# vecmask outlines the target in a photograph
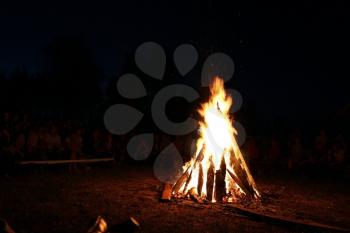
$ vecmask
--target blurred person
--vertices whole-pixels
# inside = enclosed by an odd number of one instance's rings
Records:
[[[281,148],[280,144],[275,135],[272,135],[270,143],[268,149],[267,153],[267,157],[268,161],[271,166],[269,171],[273,173],[280,168],[281,164]]]
[[[76,160],[78,159],[82,149],[83,141],[81,135],[81,130],[79,129],[75,129],[69,136],[66,142],[71,155],[70,158],[72,160]],[[79,172],[78,168],[76,163],[73,163],[69,165],[69,172]]]
[[[63,148],[62,147],[61,137],[58,133],[57,129],[55,126],[51,126],[49,131],[47,134],[46,140],[47,146],[46,144],[48,156],[51,159],[60,159],[60,156],[62,153]]]
[[[10,135],[8,131],[5,127],[1,126],[3,127],[0,126],[0,174],[5,174],[6,176],[11,172],[12,164],[13,159],[11,151],[10,152],[9,148],[11,144],[11,139]]]
[[[257,142],[253,137],[248,137],[246,142],[245,143],[243,149],[242,147],[242,151],[244,155],[247,159],[246,161],[251,169],[251,171],[255,171],[253,172],[257,174],[262,174],[264,169],[262,165],[261,156],[261,152]]]
[[[127,139],[125,135],[120,135],[113,137],[113,155],[114,159],[118,165],[121,165],[126,159],[126,153],[127,155],[126,147]]]
[[[48,158],[48,147],[47,149],[48,142],[47,144],[48,136],[48,130],[46,126],[42,126],[39,128],[38,137],[38,151],[39,159],[43,160],[47,160]]]
[[[11,136],[8,130],[4,127],[1,127],[0,125],[0,149],[1,149],[5,148],[9,146],[11,141]]]
[[[327,159],[328,145],[328,138],[325,130],[323,129],[321,129],[319,133],[316,137],[314,141],[314,147],[313,152],[311,158],[311,162],[314,164],[322,164],[326,163]]]
[[[20,132],[18,135],[14,144],[14,148],[13,155],[14,155],[16,160],[25,158],[24,157],[25,153],[26,138],[23,132]]]
[[[100,139],[100,130],[97,128],[95,128],[92,130],[91,137],[95,143],[96,142]]]
[[[100,132],[99,136],[95,142],[96,143],[95,154],[98,157],[108,157],[112,156],[113,139],[112,134],[105,132]]]
[[[298,132],[294,132],[291,136],[288,145],[288,151],[289,155],[288,160],[288,168],[290,171],[299,168],[301,164],[302,164],[304,159],[303,156],[303,148],[301,140],[300,133]]]
[[[106,133],[106,151],[108,154],[108,156],[111,156],[112,155],[113,145],[113,135],[110,133]]]
[[[29,131],[27,142],[27,146],[26,150],[28,155],[27,154],[27,158],[32,159],[38,159],[38,144],[39,140],[38,129],[36,126],[33,126]]]
[[[4,118],[4,122],[6,122],[0,129],[0,146],[1,144],[0,153],[0,172],[6,175],[6,176],[15,171],[16,161],[23,157],[25,141],[24,132],[18,132],[17,138],[15,132],[7,127],[13,122],[10,122],[10,118],[5,113]]]
[[[98,156],[98,152],[99,152],[102,145],[102,138],[101,131],[97,128],[96,128],[92,131],[91,135],[92,143],[92,151],[94,156]]]
[[[340,135],[338,135],[338,136],[332,143],[329,150],[328,155],[328,165],[332,168],[336,169],[340,169],[344,166],[346,158],[346,146],[343,137]]]
[[[249,162],[256,161],[260,160],[261,158],[260,150],[256,141],[253,137],[248,137],[246,142],[245,145],[245,149],[246,157],[247,157]]]

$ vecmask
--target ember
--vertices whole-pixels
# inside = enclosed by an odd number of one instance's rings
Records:
[[[229,111],[233,101],[231,96],[227,95],[224,88],[224,81],[218,77],[215,77],[210,87],[211,95],[208,102],[204,103],[198,111],[202,118],[199,122],[200,137],[197,141],[195,153],[190,161],[184,165],[183,170],[184,172],[174,185],[172,190],[172,194],[177,197],[189,196],[193,199],[206,199],[211,202],[222,201],[232,202],[244,196],[256,198],[260,196],[253,178],[250,173],[235,138],[237,132],[232,124],[232,119],[230,118]]]

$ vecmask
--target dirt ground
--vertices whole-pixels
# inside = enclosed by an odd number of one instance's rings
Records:
[[[176,200],[166,203],[159,202],[162,185],[154,176],[151,168],[136,166],[124,168],[111,166],[107,168],[97,168],[77,174],[69,174],[65,170],[51,171],[33,171],[10,177],[0,177],[0,218],[5,218],[16,232],[45,233],[49,232],[54,233],[62,232],[77,233],[86,233],[98,215],[103,216],[109,225],[118,224],[132,216],[139,221],[140,225],[138,232],[303,232],[301,228],[288,227],[251,219],[228,210],[217,204],[196,204],[191,201]],[[244,206],[263,213],[273,214],[299,220],[311,220],[326,224],[330,224],[350,229],[350,190],[348,183],[329,180],[320,180],[277,176],[268,178],[256,177],[258,187],[263,195],[260,204],[255,203]]]

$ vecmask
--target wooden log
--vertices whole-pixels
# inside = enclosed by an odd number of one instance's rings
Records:
[[[204,144],[199,155],[197,157],[193,165],[188,167],[187,169],[177,181],[174,185],[173,188],[173,193],[177,193],[185,182],[189,180],[189,177],[192,173],[192,169],[203,160],[204,156],[205,146],[205,144]]]
[[[242,180],[243,184],[245,182],[249,185],[246,187],[252,191],[251,194],[254,197],[259,197],[260,195],[258,191],[256,189],[256,185],[254,180],[250,173],[249,169],[247,165],[244,160],[243,156],[239,149],[236,149],[236,151],[234,150],[231,152],[235,155],[234,156],[230,156],[237,160],[236,164],[237,168],[237,172],[234,170],[239,178],[241,179],[241,175],[243,176],[245,176],[246,177]],[[232,148],[238,148],[237,142],[234,139],[233,141],[234,147]],[[244,171],[242,174],[240,174],[239,168],[240,169]]]
[[[350,229],[340,227],[332,225],[324,224],[310,220],[300,219],[295,219],[283,216],[280,216],[273,214],[262,213],[251,209],[245,208],[236,204],[232,203],[218,203],[214,205],[200,205],[188,200],[180,200],[182,201],[177,203],[180,204],[198,209],[214,209],[217,211],[221,210],[222,211],[239,218],[249,218],[253,220],[275,225],[283,227],[290,231],[303,232],[336,232],[340,233],[345,232],[350,232]]]
[[[244,215],[258,221],[262,221],[277,225],[283,226],[289,229],[293,228],[293,227],[299,231],[304,230],[310,232],[350,232],[350,229],[347,229],[335,226],[328,225],[319,223],[309,220],[300,220],[288,218],[283,216],[279,216],[270,214],[262,213],[249,209],[230,203],[231,204],[226,203],[228,204],[222,205],[225,210],[236,213]]]
[[[238,159],[237,161],[236,157],[234,153],[234,150],[230,150],[230,161],[233,168],[236,164],[239,164]]]
[[[101,158],[97,159],[87,159],[69,160],[53,160],[35,161],[21,161],[17,163],[20,165],[46,165],[63,164],[82,163],[89,163],[106,162],[110,162],[114,161],[114,158]]]
[[[192,179],[193,169],[190,171],[190,173],[189,177],[188,177],[184,187],[184,191],[185,193],[191,180]]]
[[[202,162],[203,158],[204,160],[205,149],[206,151],[206,146],[204,143],[199,154],[197,157],[196,161],[198,162]]]
[[[240,159],[237,160],[235,156],[231,156],[231,160],[233,169],[236,175],[232,174],[232,172],[228,172],[233,179],[238,185],[246,194],[247,195],[251,197],[254,197],[255,191],[253,186],[249,183],[248,176],[245,170],[242,168]],[[234,153],[232,150],[231,153]]]
[[[172,188],[170,184],[169,183],[165,183],[164,186],[161,197],[161,201],[166,202],[166,201],[170,201],[171,200]]]
[[[198,181],[197,191],[199,196],[201,196],[203,184],[204,184],[203,168],[202,164],[199,164],[199,168]]]
[[[206,199],[209,201],[212,201],[213,197],[213,191],[215,175],[215,169],[213,161],[211,159],[210,164],[210,166],[207,172],[207,191],[206,189],[207,193]]]
[[[194,187],[190,189],[188,193],[191,199],[199,203],[203,203],[203,201],[198,195],[198,193],[197,193],[195,188]]]
[[[224,156],[223,155],[220,165],[220,170],[216,171],[215,174],[215,200],[218,201],[222,201],[223,199],[226,195],[226,185],[225,181],[226,167]]]
[[[228,174],[229,174],[234,181],[245,193],[249,193],[249,189],[248,191],[246,188],[237,177],[237,176],[233,174],[230,170],[227,169]]]
[[[247,174],[245,170],[240,167],[242,166],[235,166],[234,169],[236,170],[234,170],[237,175],[237,176],[240,181],[242,186],[240,186],[241,188],[244,187],[246,194],[253,197],[255,193],[255,191],[253,187],[249,182]]]
[[[186,181],[189,175],[189,172],[190,166],[181,176],[174,185],[172,189],[173,189],[173,193],[178,193],[179,190]]]
[[[105,232],[107,232],[107,224],[105,220],[100,216],[98,216],[96,220],[94,225],[88,230],[88,233]]]

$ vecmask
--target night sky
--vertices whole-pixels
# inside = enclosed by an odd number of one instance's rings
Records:
[[[42,56],[43,50],[55,37],[64,36],[81,36],[96,57],[97,64],[108,73],[116,72],[125,58],[124,54],[132,51],[141,43],[148,40],[153,40],[160,43],[165,42],[169,43],[187,42],[193,37],[193,32],[198,24],[197,18],[201,9],[187,3],[184,8],[182,3],[166,5],[162,2],[138,2],[126,1],[122,3],[117,3],[102,5],[89,4],[81,1],[75,1],[71,4],[53,3],[43,3],[37,6],[30,3],[23,3],[19,9],[13,6],[1,8],[0,19],[1,36],[0,40],[1,52],[0,56],[1,68],[7,70],[16,65],[21,65],[33,72],[40,71],[42,64]]]
[[[54,3],[43,3],[36,5],[29,1],[13,6],[3,6],[0,10],[0,69],[8,74],[14,66],[20,66],[33,73],[40,72],[45,64],[43,51],[57,36],[81,36],[94,55],[97,64],[105,73],[107,77],[121,73],[127,54],[132,54],[139,44],[145,41],[155,41],[172,50],[181,43],[198,42],[206,38],[207,44],[212,40],[214,49],[216,44],[220,44],[219,51],[225,52],[232,56],[237,67],[231,87],[238,89],[243,94],[243,101],[254,103],[259,113],[267,118],[274,118],[280,115],[296,121],[301,119],[305,122],[334,116],[350,102],[347,81],[349,77],[349,11],[342,2],[332,1],[332,5],[320,5],[316,2],[306,1],[302,4],[268,5],[256,5],[246,1],[238,1],[230,5],[220,1],[198,1],[190,3],[183,1],[168,3],[161,1],[136,2],[128,1],[116,1],[112,4],[89,4],[84,1],[77,1],[73,4]],[[171,57],[171,51],[166,51]]]

